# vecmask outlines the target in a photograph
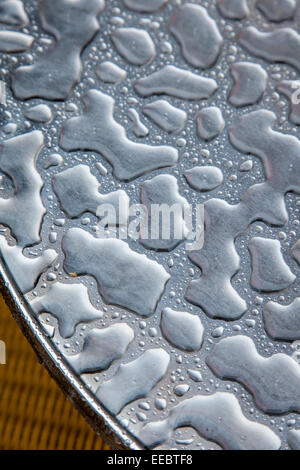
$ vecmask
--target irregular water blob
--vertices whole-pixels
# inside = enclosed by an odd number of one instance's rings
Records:
[[[175,37],[180,44],[183,56],[190,65],[200,68],[210,68],[216,61],[220,53],[223,40],[216,23],[208,14],[206,9],[199,5],[187,3],[177,8],[171,18],[169,24],[169,30]]]
[[[144,409],[142,410],[149,411],[151,409],[151,405],[150,407],[149,403],[145,402],[142,402],[138,404],[139,408]]]
[[[123,190],[119,190],[106,194],[99,193],[100,184],[95,176],[91,173],[90,168],[86,165],[77,165],[58,174],[52,179],[53,189],[58,198],[63,211],[71,218],[79,217],[85,212],[90,212],[97,215],[98,209],[100,205],[109,205],[115,208],[115,217],[111,222],[112,225],[126,225],[129,215],[129,207],[130,201],[127,193]]]
[[[128,8],[134,11],[141,13],[152,13],[158,10],[165,5],[168,1],[169,0],[154,0],[148,1],[150,0],[123,0],[124,5]]]
[[[36,169],[36,161],[44,145],[44,138],[42,133],[38,131],[34,131],[29,133],[18,136],[2,142],[0,146],[0,169],[12,179],[14,190],[13,196],[7,199],[0,198],[0,223],[8,226],[12,231],[13,236],[17,239],[18,245],[22,247],[40,242],[40,230],[43,217],[46,211],[41,199],[41,190],[44,184],[41,177]]]
[[[201,372],[196,370],[188,369],[187,371],[190,378],[195,382],[202,382],[203,379],[202,376]]]
[[[134,65],[144,65],[152,61],[156,54],[155,46],[149,34],[145,31],[140,29],[134,28],[120,28],[112,32],[111,39],[118,53],[128,62]]]
[[[257,351],[253,340],[246,336],[239,335],[221,340],[207,357],[206,361],[209,366],[217,376],[225,380],[233,380],[242,384],[253,396],[257,406],[267,413],[274,414],[282,414],[292,412],[300,412],[300,367],[293,358],[285,354],[279,353],[267,358],[260,355]]]
[[[63,238],[63,249],[65,256],[64,267],[67,273],[75,273],[79,275],[89,274],[97,280],[99,290],[105,302],[127,308],[142,316],[148,316],[154,313],[158,302],[170,277],[163,267],[156,262],[149,259],[145,256],[132,251],[124,241],[116,239],[97,239],[83,230],[76,228],[71,228]]]
[[[41,104],[29,108],[25,110],[24,114],[26,118],[34,122],[43,123],[47,123],[51,121],[53,117],[51,109],[48,105]]]
[[[292,250],[292,256],[297,262],[300,266],[300,241],[299,239],[293,247]]]
[[[149,133],[149,129],[143,124],[137,111],[133,108],[129,108],[127,112],[127,115],[133,124],[132,128],[132,132],[138,137],[145,137],[150,134]]]
[[[294,66],[299,72],[300,68],[300,36],[293,28],[281,28],[271,32],[261,32],[255,27],[251,26],[242,30],[239,37],[239,41],[242,46],[246,48],[246,50],[255,55],[271,62],[282,62]]]
[[[147,396],[148,394],[166,374],[169,364],[170,359],[168,353],[162,349],[150,349],[144,353],[138,358],[127,364],[122,364],[112,379],[102,384],[98,389],[96,395],[103,405],[114,415],[118,414],[124,406],[133,401]]]
[[[300,340],[300,298],[298,297],[289,305],[281,305],[275,302],[268,302],[263,309],[263,316],[265,328],[270,337],[274,339],[287,341]]]
[[[24,9],[22,1],[16,0],[2,0],[0,4],[0,23],[8,24],[9,25],[19,27],[23,27],[27,25],[29,21],[28,17]]]
[[[196,116],[196,120],[197,134],[199,138],[206,141],[210,141],[219,136],[223,130],[225,126],[225,122],[222,113],[220,109],[216,107],[209,107],[207,108],[203,108]]]
[[[290,101],[290,106],[291,108],[289,116],[290,121],[296,125],[300,125],[300,102],[299,95],[300,85],[299,81],[285,80],[278,84],[276,88],[278,92],[286,96]]]
[[[201,307],[208,316],[212,318],[220,318],[228,320],[235,320],[241,317],[246,310],[247,306],[245,302],[231,285],[231,279],[238,270],[240,265],[239,257],[235,249],[234,244],[237,228],[236,221],[242,222],[239,216],[242,211],[242,207],[239,211],[235,206],[231,206],[224,201],[213,199],[204,204],[206,233],[202,250],[195,251],[189,255],[190,259],[197,265],[201,267],[202,275],[199,279],[191,281],[186,292],[185,296],[188,301]]]
[[[163,336],[174,346],[182,350],[191,352],[194,351],[199,351],[202,345],[204,329],[200,319],[198,316],[185,312],[176,311],[170,308],[165,308],[162,313],[161,322],[161,328]]]
[[[80,374],[85,373],[100,372],[109,368],[112,363],[123,356],[134,337],[134,331],[126,324],[117,323],[107,328],[101,329],[95,328],[89,331],[84,341],[82,352],[79,353],[72,356],[64,356],[76,373]]]
[[[278,22],[287,20],[292,18],[296,11],[296,0],[257,0],[256,5],[259,10],[271,21]]]
[[[229,102],[236,107],[251,105],[257,103],[262,97],[266,89],[268,77],[266,72],[261,65],[248,62],[240,62],[232,65],[231,69],[231,73],[234,80],[234,84],[229,97]]]
[[[207,315],[213,318],[222,318],[228,320],[232,320],[240,318],[246,310],[247,306],[245,302],[231,285],[231,280],[240,268],[240,259],[235,248],[235,240],[237,236],[245,232],[251,222],[262,220],[266,223],[282,227],[288,220],[284,197],[288,191],[294,191],[300,193],[299,175],[300,167],[300,144],[298,139],[293,136],[280,133],[271,129],[276,118],[275,114],[266,110],[259,110],[239,117],[229,132],[230,141],[239,150],[247,154],[251,153],[262,159],[264,166],[267,180],[263,183],[252,186],[244,193],[239,204],[231,205],[221,199],[212,199],[204,204],[206,233],[203,248],[190,254],[190,258],[196,265],[201,267],[202,275],[200,279],[191,281],[185,295],[186,299],[192,303],[201,307]],[[281,159],[284,153],[286,159]]]
[[[241,20],[248,16],[249,14],[249,10],[247,2],[247,0],[218,0],[218,6],[221,13],[225,18],[236,20]]]
[[[178,183],[175,177],[170,175],[159,175],[152,179],[141,183],[141,203],[148,209],[148,219],[147,223],[142,225],[140,233],[140,240],[143,245],[150,249],[163,250],[169,251],[174,249],[179,243],[183,241],[188,234],[188,230],[184,220],[184,207],[187,203],[186,199],[182,197],[179,193]],[[166,217],[168,217],[168,222],[165,217],[160,221],[158,213],[154,212],[156,204],[158,211],[162,205],[166,210]]]
[[[223,182],[223,173],[219,168],[211,166],[205,166],[201,167],[195,167],[191,169],[184,172],[184,175],[189,185],[194,189],[201,192],[214,190],[220,186]]]
[[[267,180],[266,183],[255,185],[246,192],[248,198],[261,198],[262,192],[264,193],[264,197],[263,208],[261,218],[268,223],[279,226],[285,224],[288,219],[287,211],[285,205],[284,196],[289,190],[300,194],[300,185],[298,176],[300,169],[300,159],[299,155],[300,147],[300,143],[298,139],[291,135],[281,133],[272,129],[276,116],[273,112],[263,109],[245,115],[239,118],[236,123],[229,131],[230,141],[238,150],[247,154],[252,154],[262,159]],[[287,156],[282,160],[282,151]]]
[[[45,250],[40,256],[34,257],[30,257],[24,256],[22,248],[18,246],[9,246],[5,238],[1,236],[0,239],[0,251],[3,259],[10,272],[10,273],[16,284],[22,293],[26,293],[34,288],[39,277],[47,268],[49,268],[57,257],[56,251],[52,250]]]
[[[103,316],[103,312],[97,309],[91,304],[87,287],[82,284],[66,284],[59,282],[55,282],[57,283],[51,284],[47,292],[43,295],[39,297],[35,297],[30,303],[31,307],[36,314],[49,313],[58,319],[59,331],[62,337],[66,338],[70,337],[75,333],[75,329],[78,324],[94,321],[99,319]]]
[[[252,269],[250,283],[253,288],[259,291],[266,292],[274,292],[282,290],[290,286],[295,281],[296,277],[291,271],[285,261],[281,252],[281,246],[278,240],[267,239],[259,237],[255,237],[250,240],[249,245],[249,252],[250,250]]]
[[[77,0],[73,1],[65,0],[44,0],[41,4],[40,17],[44,30],[55,37],[55,45],[42,57],[37,59],[36,64],[18,67],[12,75],[12,88],[15,95],[18,99],[25,99],[37,97],[53,100],[62,100],[68,97],[73,87],[80,79],[82,70],[81,57],[82,50],[91,40],[99,29],[97,16],[104,8],[104,0]]]
[[[55,153],[51,153],[53,154],[50,154],[45,163],[43,166],[44,169],[47,169],[53,166],[61,166],[64,162],[63,157],[59,154]]]
[[[96,161],[95,166],[101,175],[105,177],[108,175],[108,171],[106,167],[101,163]]]
[[[217,90],[218,86],[215,80],[199,76],[191,72],[168,64],[158,71],[153,73],[147,77],[137,80],[134,84],[135,91],[140,95],[145,97],[158,94],[164,94],[182,99],[195,100],[208,99]]]
[[[98,78],[104,82],[107,83],[116,84],[114,85],[119,84],[123,81],[124,81],[127,75],[127,72],[117,65],[111,62],[107,61],[104,62],[103,62],[96,68],[95,72]]]
[[[143,106],[143,113],[157,125],[163,130],[170,133],[177,133],[181,131],[184,127],[187,119],[187,113],[180,109],[175,107],[165,100],[158,100]]]
[[[153,448],[167,441],[171,438],[172,434],[177,428],[190,426],[195,429],[201,437],[218,444],[225,450],[277,450],[281,447],[281,442],[279,438],[273,431],[263,424],[256,423],[250,420],[243,415],[241,408],[237,399],[233,394],[220,392],[210,395],[197,395],[191,398],[185,400],[171,410],[168,417],[163,420],[146,424],[140,431],[138,435],[139,439],[148,447]]]
[[[30,49],[34,40],[34,37],[23,33],[11,31],[5,31],[1,30],[0,33],[0,52],[4,52],[8,53],[15,52],[22,52],[26,51]]]
[[[85,108],[82,116],[76,117],[69,120],[64,124],[61,135],[60,144],[63,149],[68,151],[79,150],[90,150],[95,151],[103,155],[114,168],[114,174],[118,179],[126,181],[137,177],[155,169],[174,165],[178,159],[178,154],[177,150],[169,146],[152,146],[133,142],[128,139],[124,128],[113,117],[115,101],[111,97],[97,90],[90,90],[84,97]]]
[[[165,399],[163,398],[156,398],[155,401],[155,407],[159,410],[165,410],[167,406],[167,403]]]
[[[8,124],[4,125],[2,129],[5,134],[10,135],[8,134],[13,134],[17,131],[18,127],[18,125],[17,124],[13,122],[9,122]]]
[[[219,338],[223,335],[224,331],[224,327],[221,326],[216,328],[212,331],[211,336],[215,338]]]
[[[251,160],[247,160],[241,164],[239,168],[239,171],[243,172],[247,172],[252,170],[253,166],[253,161]]]
[[[183,396],[189,391],[190,387],[188,384],[180,384],[174,387],[174,392],[178,397],[182,397]]]
[[[299,450],[300,450],[300,430],[298,430],[294,429],[289,431],[287,436],[288,444],[291,449],[296,451]]]

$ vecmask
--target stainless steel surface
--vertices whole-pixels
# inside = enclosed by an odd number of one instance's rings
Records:
[[[0,1],[1,92],[0,214],[3,291],[10,300],[16,318],[48,369],[98,432],[102,432],[116,447],[172,449],[300,449],[300,381],[299,348],[300,335],[299,278],[300,269],[299,224],[300,191],[299,88],[298,76],[300,68],[299,2],[291,0],[234,0],[182,2],[174,0],[73,0],[17,1]],[[123,205],[117,214],[118,224],[126,223],[130,205],[144,203],[149,209],[153,203],[205,205],[204,247],[190,251],[185,239],[102,239],[99,235],[99,206],[106,203],[116,207],[120,199]],[[177,214],[176,225],[184,228],[185,220]]]

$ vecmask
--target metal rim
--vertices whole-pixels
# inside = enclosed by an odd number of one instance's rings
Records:
[[[17,324],[35,352],[39,361],[47,370],[50,375],[56,382],[68,400],[72,403],[98,435],[100,435],[114,450],[144,450],[143,446],[129,433],[123,427],[122,430],[118,423],[86,388],[84,385],[71,370],[63,357],[59,355],[54,346],[47,338],[41,327],[30,312],[30,307],[21,295],[6,266],[2,259],[0,259],[0,290]]]

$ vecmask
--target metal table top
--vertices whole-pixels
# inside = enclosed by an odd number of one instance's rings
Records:
[[[141,449],[300,449],[300,305],[299,284],[300,262],[299,222],[300,192],[300,143],[298,138],[300,119],[300,6],[297,0],[213,0],[209,1],[151,0],[6,0],[0,2],[0,87],[1,136],[0,159],[0,240],[2,289],[15,317],[43,363],[88,421],[114,448]]]

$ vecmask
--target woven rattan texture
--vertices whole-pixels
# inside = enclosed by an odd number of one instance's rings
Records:
[[[35,354],[12,317],[2,297],[0,297],[0,339],[6,343],[6,365],[0,365],[0,449],[35,450],[108,450],[109,448],[94,432],[78,412],[65,397],[57,385],[42,365],[40,365]]]

